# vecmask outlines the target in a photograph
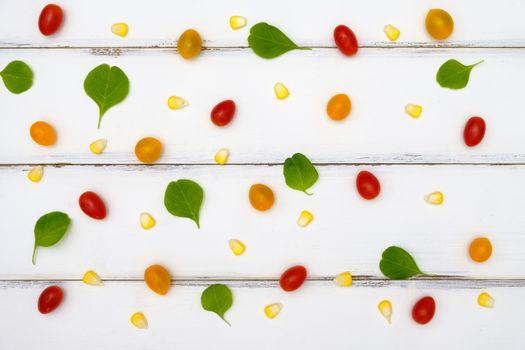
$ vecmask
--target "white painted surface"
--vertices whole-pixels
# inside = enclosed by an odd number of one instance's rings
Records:
[[[522,83],[525,79],[525,50],[454,49],[432,50],[399,49],[366,49],[354,59],[347,59],[334,50],[296,51],[274,60],[263,60],[247,50],[205,52],[198,60],[186,62],[169,50],[126,51],[119,58],[91,55],[89,50],[17,50],[0,51],[0,66],[14,59],[26,60],[35,70],[35,87],[18,97],[1,90],[2,109],[10,122],[4,125],[3,144],[15,146],[16,152],[10,147],[0,147],[0,163],[138,163],[133,152],[136,142],[146,136],[156,136],[166,145],[161,163],[213,163],[213,156],[219,148],[228,147],[231,152],[230,163],[253,163],[282,162],[293,153],[302,152],[316,162],[420,162],[525,163],[525,117],[522,107]],[[89,70],[102,63],[116,64],[128,74],[132,89],[126,100],[108,111],[103,119],[101,129],[97,131],[98,107],[83,91],[83,82]],[[441,88],[435,81],[435,75],[440,65],[452,56],[469,65],[485,58],[485,63],[474,68],[468,88],[459,91]],[[463,129],[467,119],[473,115],[482,115],[487,121],[487,135],[479,147],[469,148],[463,142]],[[45,120],[56,126],[58,141],[54,147],[40,147],[29,138],[29,125],[38,120]],[[347,92],[353,102],[351,115],[345,121],[333,122],[326,114],[326,104],[332,95]],[[215,104],[229,97],[237,102],[236,116],[230,125],[221,129],[211,123],[209,115]],[[169,95],[183,96],[191,104],[185,109],[174,111],[166,107]],[[108,148],[102,156],[89,153],[89,143],[99,138],[108,138]],[[278,81],[285,83],[292,93],[288,99],[280,101],[274,97],[273,86]],[[416,121],[403,112],[407,103],[422,104],[422,116]]]
[[[117,349],[220,349],[418,348],[437,349],[524,349],[521,317],[524,309],[525,221],[521,203],[525,195],[525,120],[523,111],[525,1],[379,1],[337,0],[327,2],[282,0],[256,1],[137,1],[71,0],[60,4],[67,14],[63,29],[51,39],[37,33],[37,15],[46,2],[6,0],[0,3],[0,67],[17,58],[26,61],[36,73],[33,89],[16,97],[0,86],[0,115],[3,121],[0,148],[0,209],[2,220],[0,255],[0,349]],[[84,93],[81,85],[88,71],[102,62],[122,67],[132,81],[128,100],[107,112],[101,130],[96,131],[97,107]],[[196,179],[206,190],[201,231],[189,220],[170,216],[161,203],[167,182],[181,178]],[[279,27],[300,45],[319,47],[311,51],[292,52],[272,61],[261,60],[245,47],[250,25],[264,20]],[[251,166],[255,163],[281,163],[295,152],[305,153],[316,163],[372,163],[366,166],[339,165],[319,166],[320,178],[310,198],[285,186],[281,166]],[[395,243],[410,251],[424,272],[449,276],[432,279],[392,282],[383,280],[377,265],[383,249]],[[39,249],[36,266],[31,265],[34,222],[51,209],[68,211],[74,223],[58,246]],[[200,293],[212,280],[222,280],[233,288],[235,303],[226,316],[234,325],[230,328],[214,315],[200,310]],[[467,64],[486,60],[473,71],[468,88],[456,92],[440,88],[435,81],[436,69],[450,57]],[[433,42],[424,31],[423,21],[428,8],[448,9],[455,21],[454,35],[445,42]],[[153,263],[165,264],[177,281],[166,298],[152,294],[141,280],[144,268]],[[152,135],[162,140],[166,149],[160,163],[185,165],[138,166],[132,150],[141,137]],[[173,49],[181,32],[192,26],[200,31],[208,48],[196,61],[184,62]],[[354,29],[363,48],[357,57],[346,59],[333,49],[332,30],[342,22]],[[103,223],[91,220],[78,209],[78,196],[87,189],[98,191],[108,204],[109,216]],[[297,293],[285,294],[275,284],[282,270],[298,262],[308,267],[310,280]],[[254,182],[265,182],[276,191],[276,206],[266,214],[250,209],[246,190]],[[371,203],[360,199],[353,186],[356,172],[370,168],[381,179],[382,195]],[[49,283],[59,283],[67,293],[63,305],[51,315],[40,315],[35,308],[39,293]],[[353,102],[352,116],[341,123],[330,122],[323,109],[331,95],[347,91]],[[462,144],[462,127],[470,115],[482,115],[487,122],[487,134],[481,145],[471,150]],[[209,110],[224,98],[235,98],[239,111],[232,125],[220,130],[209,123]],[[40,118],[54,124],[60,139],[55,147],[41,148],[28,138],[29,125]],[[410,318],[410,308],[419,297],[431,294],[439,304],[435,319],[427,326],[417,326]],[[468,261],[468,241],[480,234],[491,237],[494,255],[485,265]],[[42,183],[34,184],[26,180],[27,164],[70,163],[78,166],[46,167]],[[345,269],[357,276],[354,287],[344,289],[333,286],[329,278]],[[107,282],[104,288],[87,287],[78,281],[87,269],[95,269]],[[388,326],[377,311],[377,303],[386,297],[394,303],[393,326]],[[151,326],[147,331],[136,330],[127,321],[134,311],[144,311]],[[222,147],[230,147],[232,166],[210,166],[215,152]],[[170,112],[165,103],[170,94],[184,96],[191,104],[184,110]],[[283,313],[275,320],[265,320],[261,309],[270,302],[283,302]],[[423,195],[436,189],[445,192],[445,204],[437,208],[424,203]],[[141,211],[150,211],[158,221],[154,230],[142,231],[137,220]],[[496,308],[489,310],[476,306],[476,296],[485,289],[496,298]],[[242,257],[233,257],[226,242],[233,237],[243,240],[248,248]],[[247,16],[250,24],[239,32],[228,28],[228,17],[234,14]],[[119,21],[129,22],[130,32],[125,40],[110,33],[110,24]],[[108,149],[97,157],[87,151],[90,141],[107,137]],[[302,209],[311,210],[316,218],[309,228],[301,229],[295,223]],[[276,101],[272,88],[275,82],[284,82],[292,93],[286,101]],[[402,30],[399,42],[388,43],[382,30],[388,22]],[[424,105],[421,119],[413,120],[402,111],[407,102]],[[38,49],[69,46],[75,49]],[[394,166],[389,163],[422,163]]]
[[[423,347],[427,349],[491,349],[498,346],[511,350],[523,349],[525,345],[522,329],[521,316],[525,306],[522,288],[490,287],[486,289],[443,289],[417,285],[406,288],[395,287],[379,288],[356,287],[338,288],[326,283],[308,283],[295,293],[286,293],[277,288],[259,287],[249,288],[233,287],[234,305],[225,315],[233,326],[228,326],[214,314],[201,310],[200,295],[205,286],[174,286],[167,296],[162,297],[153,293],[141,282],[109,282],[101,288],[87,286],[77,282],[60,283],[66,292],[63,305],[52,314],[40,315],[36,308],[36,300],[45,284],[6,284],[0,287],[0,305],[2,334],[0,348],[9,348],[14,344],[23,349],[69,349],[73,342],[75,349],[201,349],[206,348],[229,349],[316,349],[323,348],[414,349]],[[410,317],[411,309],[416,300],[425,295],[433,295],[437,304],[436,314],[432,322],[425,326],[416,325]],[[377,310],[377,304],[385,298],[390,299],[393,305],[392,325],[388,325]],[[148,330],[136,330],[129,322],[129,318],[135,311],[143,311],[150,325]],[[284,306],[280,315],[272,320],[266,319],[262,311],[264,306],[273,302],[281,302]],[[486,290],[496,299],[494,309],[483,309],[475,301],[479,293]]]
[[[437,45],[426,32],[423,21],[430,8],[444,8],[451,14],[455,22],[454,32],[450,39],[438,44],[445,45],[524,46],[525,42],[522,15],[525,11],[525,2],[518,0],[505,0],[496,2],[489,0],[462,0],[418,1],[408,0],[386,1],[334,0],[321,2],[309,0],[298,3],[293,0],[242,1],[238,0],[217,1],[203,0],[185,2],[154,0],[144,3],[139,1],[73,0],[60,2],[65,14],[64,28],[55,36],[47,38],[39,33],[37,24],[40,11],[47,1],[32,1],[4,0],[0,6],[0,45],[9,46],[173,46],[182,32],[189,28],[195,28],[200,32],[207,46],[246,46],[250,26],[262,20],[276,25],[300,45],[317,46],[334,46],[332,35],[334,27],[342,23],[352,27],[362,45],[390,45],[383,31],[385,24],[395,24],[401,31],[399,42],[393,45]],[[228,21],[231,15],[243,15],[249,20],[248,26],[238,31],[231,30]],[[130,27],[128,36],[124,39],[111,33],[110,26],[116,22],[127,22]]]
[[[4,215],[13,218],[23,214],[23,220],[7,220],[2,231],[9,235],[9,244],[0,246],[1,278],[80,278],[87,269],[94,269],[107,278],[141,278],[146,267],[155,263],[164,264],[176,277],[193,277],[276,278],[289,266],[302,263],[309,268],[312,276],[331,276],[348,269],[354,274],[381,276],[378,265],[382,251],[390,245],[400,245],[412,253],[423,271],[432,274],[467,276],[480,278],[525,277],[525,257],[523,253],[525,222],[519,202],[525,197],[525,166],[379,166],[375,167],[319,166],[320,179],[312,189],[313,196],[287,188],[280,166],[250,166],[134,167],[113,167],[69,166],[60,168],[46,167],[43,181],[37,185],[26,180],[26,168],[4,168],[0,173],[0,201],[11,205],[4,207]],[[206,192],[201,212],[201,230],[191,220],[172,216],[164,207],[163,198],[167,183],[186,177],[198,182]],[[36,267],[31,264],[34,224],[41,215],[54,210],[66,211],[73,220],[71,229],[57,247],[38,249]],[[109,215],[105,221],[96,221],[86,216],[78,207],[78,198],[85,190],[94,190],[106,201]],[[364,201],[355,190],[355,176],[360,169],[369,169],[377,175],[382,185],[381,195],[375,201]],[[248,200],[249,186],[262,181],[275,191],[276,203],[270,211],[261,213],[251,207]],[[470,240],[480,235],[487,235],[494,244],[494,256],[485,264],[474,263],[467,257]],[[446,196],[442,206],[429,205],[423,200],[424,194],[440,189]],[[139,226],[139,213],[150,212],[157,220],[157,226],[147,232]],[[238,237],[248,248],[243,256],[235,257],[229,249],[227,240]],[[313,212],[314,220],[308,228],[300,228],[295,222],[303,209]]]

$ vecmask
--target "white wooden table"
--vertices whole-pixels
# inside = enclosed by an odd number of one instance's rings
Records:
[[[17,58],[30,64],[36,76],[32,90],[15,96],[1,86],[0,197],[2,220],[0,255],[0,349],[314,349],[327,348],[524,349],[525,273],[525,114],[523,106],[525,71],[525,2],[520,0],[363,1],[357,0],[307,1],[279,0],[253,1],[153,1],[62,0],[66,18],[58,35],[48,38],[38,32],[37,17],[45,1],[0,1],[0,67]],[[126,100],[106,113],[101,130],[96,129],[98,109],[81,88],[86,74],[101,62],[119,66],[127,73],[132,87]],[[172,217],[162,205],[167,182],[186,177],[200,182],[206,193],[199,231],[191,221]],[[295,51],[273,60],[261,60],[247,46],[248,27],[263,20],[279,27],[300,45],[312,47],[311,51]],[[73,218],[72,228],[56,247],[39,250],[37,266],[31,264],[34,223],[44,212],[63,210]],[[392,244],[409,249],[424,272],[440,276],[392,282],[384,278],[378,268],[381,252]],[[305,153],[318,167],[320,178],[310,198],[284,185],[282,161],[296,152]],[[486,60],[473,71],[468,88],[457,91],[440,88],[434,78],[439,65],[453,57],[467,64]],[[232,287],[235,304],[227,314],[231,327],[200,307],[200,293],[217,280]],[[431,41],[424,29],[425,13],[436,6],[451,12],[456,24],[452,37],[444,42]],[[174,275],[174,286],[165,298],[154,294],[142,282],[144,268],[155,263],[164,264]],[[177,37],[187,28],[196,28],[205,40],[205,51],[195,61],[183,61],[175,49]],[[155,136],[164,142],[165,153],[156,166],[139,165],[133,153],[135,143],[144,136]],[[98,223],[82,214],[76,201],[84,190],[95,190],[107,200],[109,217]],[[333,47],[332,30],[343,22],[356,31],[361,47],[357,57],[345,58]],[[372,169],[382,182],[382,195],[372,203],[362,200],[355,191],[354,180],[359,169]],[[276,206],[262,215],[251,208],[246,195],[250,184],[263,181],[275,190]],[[298,292],[284,293],[277,285],[279,274],[293,264],[305,264],[310,274],[307,283]],[[217,101],[232,97],[239,107],[234,124],[220,130],[209,123],[209,111]],[[339,91],[349,93],[353,103],[352,116],[340,123],[331,122],[325,115],[326,100]],[[486,137],[479,146],[469,150],[462,142],[462,126],[471,115],[482,115],[488,123]],[[57,283],[66,291],[63,305],[50,315],[40,315],[35,305],[42,288]],[[57,128],[59,142],[51,149],[35,145],[27,134],[31,123],[44,118]],[[412,305],[422,295],[432,295],[437,301],[437,314],[430,324],[420,327],[409,317]],[[473,263],[467,256],[468,243],[479,234],[488,236],[494,245],[494,256],[484,264]],[[391,327],[376,311],[380,299],[391,299],[394,311]],[[81,283],[84,271],[95,269],[106,282],[101,289]],[[39,184],[29,183],[25,174],[34,164],[45,164],[45,176]],[[337,288],[330,279],[348,269],[355,277],[351,288]],[[128,322],[131,313],[144,311],[151,327],[138,331]],[[141,211],[152,212],[158,225],[148,232],[141,229],[137,220]],[[165,106],[169,95],[184,96],[191,106],[175,112]],[[445,193],[445,203],[438,207],[425,204],[422,196],[436,189]],[[497,300],[494,309],[481,309],[475,302],[480,291],[487,291]],[[270,302],[283,302],[283,311],[275,320],[266,319],[262,310]],[[89,153],[88,144],[97,138],[108,138],[108,147],[100,157]],[[215,166],[212,155],[223,146],[231,150],[230,165]],[[238,32],[229,29],[228,18],[236,14],[248,17],[249,25]],[[309,227],[301,230],[295,222],[302,209],[309,209],[316,217]],[[242,257],[233,256],[226,241],[239,237],[248,249]],[[382,29],[388,22],[402,29],[399,42],[388,42]],[[405,103],[423,104],[423,114],[417,121],[403,114]],[[275,82],[284,82],[292,93],[287,100],[277,101],[272,90]],[[131,27],[126,39],[110,33],[111,23],[125,21]]]

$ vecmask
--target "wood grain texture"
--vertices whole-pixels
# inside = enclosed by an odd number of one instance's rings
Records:
[[[0,47],[83,47],[90,46],[173,47],[178,37],[185,29],[192,28],[199,30],[207,47],[233,47],[246,46],[250,26],[260,21],[267,21],[279,27],[300,45],[319,47],[333,46],[332,32],[336,25],[343,23],[354,29],[362,46],[478,46],[491,47],[524,46],[522,15],[525,11],[525,2],[517,0],[505,0],[496,2],[489,0],[442,0],[437,3],[407,0],[389,1],[331,0],[319,5],[318,1],[302,1],[300,5],[292,0],[245,1],[235,0],[222,1],[206,0],[185,2],[153,0],[147,3],[122,0],[111,1],[99,0],[86,1],[78,0],[64,2],[65,20],[62,30],[52,37],[45,37],[38,32],[37,22],[40,10],[47,3],[43,0],[22,2],[15,0],[4,0],[0,6]],[[428,10],[436,7],[443,8],[450,12],[455,22],[454,34],[446,42],[436,42],[425,31],[424,20]],[[231,15],[243,15],[250,21],[246,28],[235,32],[229,28],[228,20]],[[385,24],[393,24],[400,28],[402,34],[397,43],[390,43],[383,32]],[[115,22],[127,22],[131,28],[126,39],[111,34],[110,25]]]
[[[523,349],[525,341],[521,334],[520,310],[524,310],[523,288],[491,287],[487,289],[468,288],[455,290],[434,288],[426,286],[374,288],[339,288],[323,283],[310,282],[295,293],[286,293],[277,288],[245,288],[233,285],[234,305],[225,315],[232,325],[228,326],[214,314],[201,310],[200,295],[204,286],[176,286],[164,297],[154,294],[141,282],[107,282],[105,288],[90,287],[77,282],[59,283],[65,291],[64,303],[53,314],[41,315],[36,310],[36,300],[40,292],[49,283],[31,283],[9,282],[0,284],[0,310],[3,316],[0,320],[0,325],[4,331],[0,341],[0,347],[9,349],[13,343],[23,349],[69,348],[74,340],[76,349],[153,349],[176,348],[192,349],[215,348],[248,348],[252,349],[285,348],[318,349],[322,347],[391,348],[417,348],[424,344],[427,349],[493,348],[499,345],[512,350]],[[432,322],[425,326],[416,325],[409,316],[414,301],[425,295],[431,295],[437,300],[437,312]],[[393,305],[392,325],[388,325],[376,309],[381,299],[390,299]],[[135,311],[142,311],[148,319],[149,330],[137,330],[129,322],[129,318]],[[477,295],[486,289],[497,301],[494,309],[482,309],[476,303]],[[262,311],[265,305],[280,301],[284,306],[280,315],[274,320],[267,320]],[[27,329],[37,333],[38,337],[27,337]]]
[[[468,49],[415,50],[366,49],[356,59],[347,59],[334,50],[323,49],[290,53],[276,60],[264,60],[245,50],[207,51],[197,61],[185,62],[171,50],[120,50],[117,57],[90,54],[91,50],[0,50],[0,66],[14,59],[26,60],[36,73],[34,87],[20,96],[1,91],[0,104],[9,123],[4,125],[4,137],[0,142],[0,164],[50,163],[137,163],[133,152],[136,141],[146,136],[155,136],[164,143],[165,150],[160,163],[211,164],[216,151],[223,146],[231,150],[231,163],[281,163],[294,152],[302,152],[318,163],[525,163],[525,119],[522,112],[522,83],[525,79],[525,51],[513,49],[490,50]],[[131,82],[131,90],[127,100],[106,112],[100,130],[96,129],[99,108],[83,92],[83,81],[89,70],[102,63],[117,65],[126,72]],[[434,78],[440,65],[451,57],[468,64],[485,58],[485,62],[474,69],[468,88],[457,91],[440,88]],[[488,125],[485,139],[479,147],[469,148],[463,144],[462,134],[465,122],[472,115],[483,115]],[[58,144],[47,148],[36,145],[29,137],[28,128],[35,120],[46,120],[54,125],[58,133]],[[342,122],[331,121],[325,114],[326,103],[333,94],[347,92],[353,102],[351,115]],[[209,114],[215,103],[231,97],[238,103],[235,119],[228,127],[218,128],[209,121]],[[88,144],[97,138],[108,138],[108,148],[102,156],[91,155]],[[191,104],[185,109],[173,111],[166,106],[169,95],[183,96]],[[273,86],[277,82],[284,82],[292,92],[288,100],[280,101],[274,97]],[[423,105],[423,115],[416,121],[403,112],[407,102]]]
[[[524,249],[525,220],[518,204],[525,195],[525,166],[448,166],[319,166],[320,179],[312,189],[313,197],[285,186],[281,166],[109,166],[105,167],[83,166],[46,167],[43,181],[37,185],[26,180],[27,167],[7,167],[0,170],[0,201],[5,204],[4,212],[6,219],[0,235],[8,243],[0,246],[1,279],[79,278],[87,269],[94,269],[106,278],[141,278],[145,267],[155,263],[162,263],[178,278],[204,277],[225,278],[277,278],[289,265],[302,264],[308,267],[312,278],[329,277],[347,269],[356,275],[382,277],[378,265],[382,251],[390,245],[399,245],[411,252],[423,271],[432,274],[486,278],[525,278]],[[200,231],[191,220],[171,216],[163,206],[164,191],[169,181],[188,178],[198,182],[205,191]],[[56,247],[38,249],[36,267],[31,264],[34,224],[41,215],[54,210],[66,211],[73,220],[71,229]],[[106,201],[109,215],[103,222],[90,219],[78,208],[78,196],[86,190],[94,190]],[[382,185],[381,197],[371,202],[361,199],[355,191],[355,176],[360,169],[369,169],[377,175]],[[261,182],[269,185],[275,191],[276,203],[272,211],[261,213],[251,208],[247,196],[250,185]],[[494,256],[485,264],[470,262],[467,252],[469,242],[479,235],[488,235],[494,246]],[[423,201],[424,194],[440,189],[446,195],[443,206],[432,206]],[[147,232],[141,229],[138,220],[142,211],[153,213],[158,225]],[[230,252],[227,241],[236,237],[247,245],[244,256],[236,257]],[[296,220],[303,209],[313,212],[314,220],[307,228],[297,227]]]

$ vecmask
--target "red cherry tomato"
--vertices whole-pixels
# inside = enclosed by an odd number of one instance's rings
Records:
[[[357,53],[358,49],[358,44],[357,39],[355,35],[351,29],[344,25],[338,25],[334,30],[334,39],[337,46],[342,53],[347,56],[351,56]]]
[[[218,126],[224,126],[230,123],[235,113],[236,108],[235,104],[233,100],[224,100],[216,105],[211,112],[211,119],[214,124]]]
[[[474,116],[469,119],[466,124],[464,130],[464,141],[467,146],[472,147],[478,145],[482,140],[485,134],[486,126],[484,119],[478,116]]]
[[[59,28],[62,22],[63,17],[63,13],[62,8],[55,4],[47,4],[42,10],[39,17],[39,24],[38,22],[40,32],[44,35],[47,36],[54,34]]]
[[[307,276],[307,271],[304,266],[298,265],[299,266],[294,266],[288,269],[281,275],[280,280],[280,285],[283,290],[288,292],[296,290],[303,284]]]
[[[426,296],[417,301],[412,310],[412,317],[414,321],[420,324],[425,324],[431,321],[434,316],[436,306],[435,301],[431,296]]]
[[[79,203],[80,207],[84,213],[90,217],[99,220],[103,220],[106,216],[106,208],[104,203],[100,197],[96,193],[89,191],[82,194],[79,198]]]
[[[371,200],[378,196],[380,192],[380,183],[378,179],[371,172],[365,171],[360,171],[357,176],[356,181],[356,185],[358,192],[364,199]]]
[[[49,313],[56,309],[61,303],[63,298],[63,292],[61,288],[57,286],[50,286],[43,290],[39,297],[38,302],[38,309],[40,313],[45,314]]]

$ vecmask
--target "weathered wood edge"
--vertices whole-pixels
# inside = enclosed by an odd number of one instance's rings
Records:
[[[392,280],[369,276],[353,276],[353,281],[352,288],[384,288],[388,287],[407,288],[438,289],[473,289],[496,288],[506,287],[513,288],[525,288],[525,279],[472,279],[464,277],[453,276],[418,277],[407,280]],[[175,286],[200,287],[205,287],[215,283],[223,283],[235,288],[279,288],[279,280],[274,278],[243,279],[226,277],[190,277],[186,278],[174,278],[171,284]],[[0,289],[21,288],[31,288],[40,287],[55,283],[57,284],[68,283],[84,283],[79,279],[62,279],[58,278],[52,279],[32,279],[4,279],[0,280]],[[307,279],[306,283],[311,285],[324,286],[329,287],[334,286],[333,281],[333,276],[322,276]],[[132,278],[111,278],[107,279],[103,279],[104,283],[133,284],[140,284],[144,283],[144,279]]]

